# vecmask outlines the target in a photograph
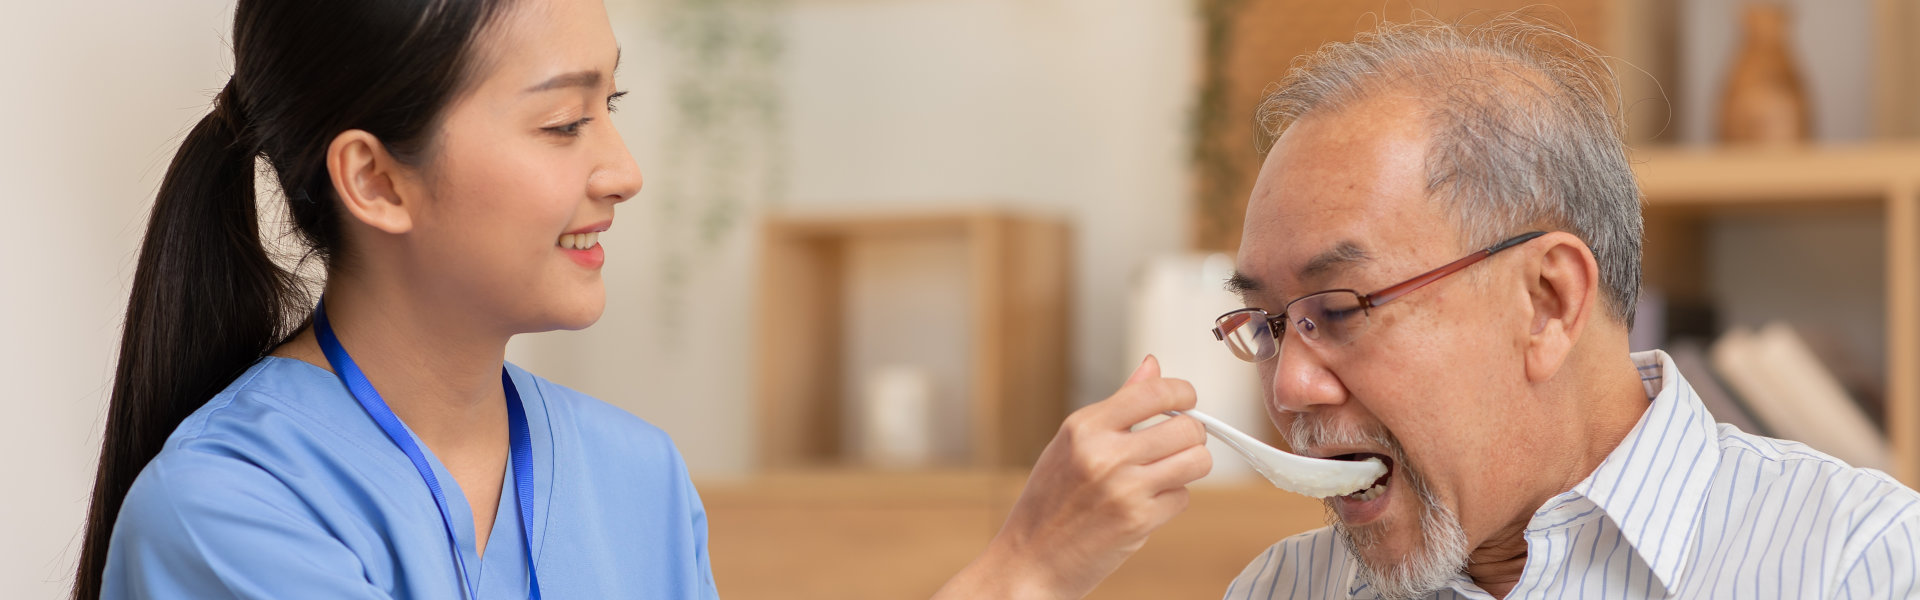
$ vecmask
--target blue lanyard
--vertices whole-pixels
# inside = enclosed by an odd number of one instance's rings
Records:
[[[323,299],[314,314],[314,328],[321,348],[335,372],[360,404],[391,440],[407,456],[421,476],[434,499],[453,550],[462,585],[469,598],[479,598],[470,585],[463,556],[451,523],[448,501],[424,454],[414,442],[401,423],[337,339],[326,316]],[[505,393],[509,419],[512,474],[523,532],[523,548],[528,560],[529,596],[531,600],[540,600],[541,596],[530,543],[533,518],[533,473],[530,432],[521,398],[507,371],[503,366],[501,377]]]

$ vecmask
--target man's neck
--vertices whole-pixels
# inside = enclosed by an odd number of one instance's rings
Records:
[[[1593,383],[1590,387],[1570,389],[1559,395],[1579,411],[1566,421],[1570,427],[1553,435],[1575,442],[1569,448],[1567,468],[1530,493],[1528,507],[1470,553],[1467,573],[1476,584],[1496,598],[1505,598],[1518,582],[1526,567],[1527,551],[1525,532],[1534,511],[1554,496],[1570,490],[1591,475],[1632,430],[1647,409],[1646,394],[1638,372],[1630,359],[1622,355],[1619,360],[1601,361],[1593,367],[1594,376],[1584,379]]]

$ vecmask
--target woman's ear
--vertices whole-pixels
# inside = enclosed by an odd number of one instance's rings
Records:
[[[401,182],[404,168],[375,136],[363,130],[355,129],[342,132],[330,144],[326,159],[331,182],[349,214],[358,221],[385,233],[402,234],[411,230],[411,199],[403,198]]]
[[[1532,255],[1532,265],[1526,272],[1531,310],[1525,356],[1527,378],[1535,382],[1549,380],[1564,363],[1591,320],[1599,289],[1597,261],[1585,243],[1572,234],[1556,232],[1542,238],[1541,248]]]

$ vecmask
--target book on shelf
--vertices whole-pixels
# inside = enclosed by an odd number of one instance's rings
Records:
[[[1775,435],[1772,430],[1761,423],[1746,406],[1744,401],[1735,395],[1723,384],[1718,373],[1711,367],[1706,344],[1698,339],[1689,338],[1673,341],[1666,350],[1674,365],[1685,378],[1703,404],[1718,422],[1730,424],[1744,432],[1771,437]]]
[[[1707,352],[1713,371],[1718,374],[1758,424],[1776,437],[1797,441],[1859,467],[1887,469],[1892,455],[1886,437],[1808,346],[1804,339],[1787,323],[1773,321],[1757,329],[1734,327],[1718,338]]]

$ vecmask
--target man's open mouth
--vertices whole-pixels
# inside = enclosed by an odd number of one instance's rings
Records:
[[[1352,501],[1363,502],[1372,500],[1385,493],[1388,488],[1395,464],[1392,458],[1383,454],[1362,452],[1325,457],[1332,460],[1353,461],[1363,461],[1370,458],[1378,458],[1386,468],[1385,472],[1369,487],[1353,493],[1339,497]]]

